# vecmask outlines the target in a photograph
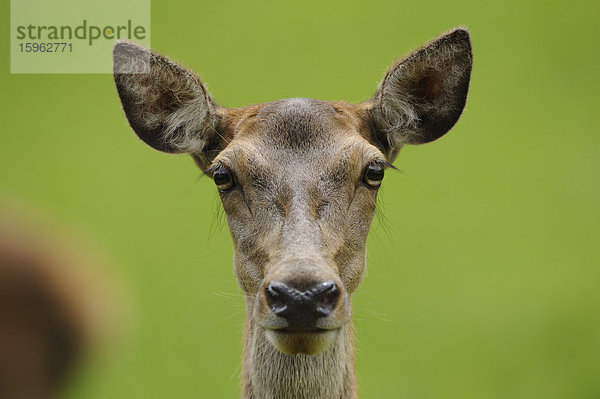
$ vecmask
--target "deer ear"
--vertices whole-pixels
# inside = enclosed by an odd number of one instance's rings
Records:
[[[127,42],[117,42],[113,50],[114,70],[114,78],[121,101],[128,120],[135,133],[146,143],[158,150],[171,153],[191,153],[196,158],[202,158],[207,145],[214,148],[215,141],[219,139],[217,131],[220,118],[218,108],[200,80],[195,74],[170,60],[143,47]]]
[[[465,105],[468,89],[472,64],[471,44],[468,32],[464,29],[456,29],[441,36],[390,67],[384,77],[373,99],[368,103],[368,107],[374,136],[390,160],[394,158],[402,144],[420,144],[435,140],[445,134],[457,121]]]

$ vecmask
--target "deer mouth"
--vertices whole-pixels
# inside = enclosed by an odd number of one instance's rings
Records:
[[[327,349],[335,340],[340,329],[290,329],[284,328],[273,330],[267,329],[265,332],[267,339],[276,349],[285,354],[292,355],[303,353],[301,354],[315,355]]]
[[[330,316],[321,318],[317,323],[318,326],[295,326],[291,327],[285,320],[279,317],[263,319],[257,323],[264,333],[269,343],[282,353],[292,355],[301,353],[306,354],[313,355],[321,352],[328,348],[337,338],[338,333],[345,324],[341,322],[334,317]]]

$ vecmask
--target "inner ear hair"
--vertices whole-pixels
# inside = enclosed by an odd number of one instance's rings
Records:
[[[391,159],[403,144],[419,144],[429,142],[442,136],[456,123],[465,105],[469,85],[472,63],[471,43],[468,31],[462,28],[457,28],[439,37],[391,66],[386,73],[374,97],[370,102],[370,115],[375,137]]]

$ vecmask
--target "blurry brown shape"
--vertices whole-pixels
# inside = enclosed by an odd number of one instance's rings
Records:
[[[62,390],[69,374],[85,353],[93,333],[94,305],[88,279],[83,278],[80,272],[88,266],[77,255],[80,250],[74,245],[66,246],[54,237],[45,236],[41,229],[26,224],[14,217],[8,218],[0,213],[0,399],[36,399],[55,398]]]

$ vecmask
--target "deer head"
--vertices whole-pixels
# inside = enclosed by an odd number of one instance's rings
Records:
[[[466,101],[472,62],[470,39],[467,30],[456,29],[440,37],[390,67],[372,99],[361,104],[352,104],[295,98],[233,109],[217,106],[196,74],[153,52],[130,43],[118,42],[114,49],[114,69],[116,85],[127,117],[134,131],[145,142],[159,151],[190,154],[204,173],[213,178],[220,195],[233,241],[234,273],[245,296],[247,310],[246,367],[257,367],[271,357],[299,355],[298,359],[307,359],[335,351],[350,357],[353,351],[339,348],[351,346],[351,296],[361,281],[366,264],[366,239],[374,213],[377,193],[386,172],[404,144],[419,144],[432,141],[444,135],[458,120]],[[245,390],[256,390],[261,378],[245,370]],[[343,379],[353,378],[352,372],[342,371]],[[306,388],[307,396],[320,397]]]

